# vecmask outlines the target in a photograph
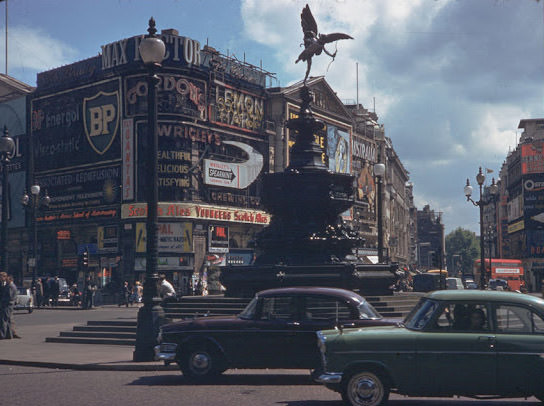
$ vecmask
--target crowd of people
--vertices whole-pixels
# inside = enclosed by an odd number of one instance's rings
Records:
[[[36,279],[36,287],[35,296],[36,300],[35,305],[39,308],[43,306],[58,306],[58,302],[60,294],[60,281],[58,276],[53,277],[48,276]]]
[[[9,275],[5,272],[0,272],[0,339],[4,339],[21,338],[16,334],[12,317],[17,295],[17,288],[11,275]]]

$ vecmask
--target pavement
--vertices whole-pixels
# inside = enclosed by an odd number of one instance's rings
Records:
[[[127,308],[110,305],[87,310],[78,310],[66,307],[39,309],[35,309],[30,315],[27,311],[18,310],[14,311],[15,329],[21,339],[0,340],[0,364],[27,366],[61,369],[88,370],[151,371],[178,370],[177,364],[166,366],[161,362],[157,361],[147,362],[136,362],[132,361],[134,346],[94,344],[79,344],[51,343],[45,342],[45,337],[57,337],[61,331],[70,331],[76,325],[84,325],[89,320],[136,320],[138,310],[136,306]]]

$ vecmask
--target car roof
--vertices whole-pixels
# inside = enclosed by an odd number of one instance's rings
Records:
[[[485,290],[442,290],[438,291],[433,291],[426,295],[427,298],[439,300],[462,300],[471,301],[482,300],[492,302],[506,302],[544,306],[544,300],[541,298],[527,294],[503,291]]]
[[[264,290],[257,293],[256,296],[262,297],[265,296],[290,295],[322,295],[336,297],[342,299],[360,302],[365,301],[364,298],[355,292],[339,288],[321,287],[314,287],[308,286],[306,287],[292,287],[276,288]]]

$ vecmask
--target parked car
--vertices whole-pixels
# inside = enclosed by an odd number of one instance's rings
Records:
[[[362,329],[348,329],[318,331],[319,345],[322,356],[322,370],[314,374],[315,380],[340,393],[349,405],[384,405],[387,401],[390,391],[409,396],[475,396],[528,397],[533,395],[544,402],[544,300],[530,295],[508,292],[461,290],[445,290],[430,293],[423,297],[406,318],[403,326],[391,326]]]
[[[453,277],[449,277],[447,278],[446,279],[446,289],[464,289],[465,287],[463,284],[463,283],[461,278]]]
[[[162,326],[159,336],[159,345],[155,348],[156,358],[167,363],[176,362],[185,376],[190,379],[203,379],[220,373],[230,368],[317,368],[320,363],[317,345],[316,331],[336,326],[351,327],[363,327],[395,324],[399,321],[385,319],[362,297],[354,292],[336,288],[314,287],[291,287],[266,290],[257,293],[244,310],[237,316],[203,317],[178,322]]]
[[[23,287],[17,287],[17,294],[14,309],[23,309],[28,310],[28,313],[32,313],[34,305],[33,297],[31,293],[31,289]]]
[[[494,290],[509,290],[508,284],[507,280],[503,279],[490,279],[488,283],[488,285],[489,289]]]

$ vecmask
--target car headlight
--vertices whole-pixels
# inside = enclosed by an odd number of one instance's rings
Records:
[[[327,366],[326,355],[326,337],[319,331],[315,334],[317,334],[317,343],[321,356],[321,361],[323,369],[325,372]]]

